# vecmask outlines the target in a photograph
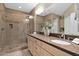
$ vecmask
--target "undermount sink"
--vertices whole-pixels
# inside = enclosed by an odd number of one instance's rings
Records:
[[[55,39],[57,40],[51,40],[52,42],[63,45],[69,45],[72,44],[63,40],[59,40]]]

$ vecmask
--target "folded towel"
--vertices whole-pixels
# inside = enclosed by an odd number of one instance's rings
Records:
[[[72,42],[76,44],[79,44],[79,38],[75,38],[75,40],[74,38]]]

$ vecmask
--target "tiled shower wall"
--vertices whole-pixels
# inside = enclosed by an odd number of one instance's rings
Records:
[[[13,48],[17,46],[23,45],[26,44],[26,34],[29,33],[29,29],[28,26],[29,24],[27,22],[24,21],[26,19],[26,17],[28,14],[25,14],[26,13],[20,12],[21,11],[11,10],[12,9],[2,8],[3,7],[4,7],[3,4],[0,4],[0,7],[1,7],[0,9],[0,49],[8,49],[8,48]],[[1,9],[2,8],[2,9]]]
[[[5,45],[6,45],[11,48],[15,47],[17,45],[21,45],[26,43],[26,36],[27,32],[25,31],[26,29],[26,27],[24,23],[11,22],[6,22],[6,26],[5,24],[6,28],[5,31],[6,29],[6,41]],[[13,27],[11,28],[10,24],[12,24]]]
[[[6,34],[5,27],[5,22],[3,22],[2,17],[2,15],[0,15],[0,48],[3,48],[4,47],[4,43],[3,42],[7,43],[6,42],[6,40],[5,42],[6,38]]]

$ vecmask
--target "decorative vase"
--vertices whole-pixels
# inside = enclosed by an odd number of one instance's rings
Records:
[[[44,34],[45,36],[49,36],[50,32],[51,31],[47,28],[45,29],[44,30]]]

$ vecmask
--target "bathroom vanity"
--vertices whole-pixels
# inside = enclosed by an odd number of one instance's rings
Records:
[[[51,36],[47,36],[39,34],[28,34],[27,39],[28,37],[28,48],[32,55],[37,56],[70,56],[74,55],[75,56],[79,55],[79,45],[72,43],[72,40],[75,38],[79,38],[79,7],[78,9],[79,5],[79,4],[72,4],[67,8],[69,9],[65,10],[63,14],[59,16],[54,14],[50,14],[46,16],[42,17],[39,17],[36,13],[35,17],[34,22],[35,20],[34,25],[34,32],[44,32],[44,34],[48,32],[49,33],[50,31]],[[66,39],[64,40],[62,39],[61,41],[60,36],[61,34],[65,34],[64,38]],[[45,31],[47,30],[42,28],[49,28],[48,31]],[[61,11],[61,8],[60,9]],[[51,26],[48,26],[49,25]],[[69,40],[71,41],[68,41]]]
[[[28,48],[32,55],[35,56],[70,56],[74,55],[75,56],[79,55],[79,45],[73,44],[71,43],[67,45],[65,44],[59,44],[51,41],[54,40],[61,40],[59,38],[50,36],[46,36],[39,34],[28,34],[27,38],[28,36]]]

